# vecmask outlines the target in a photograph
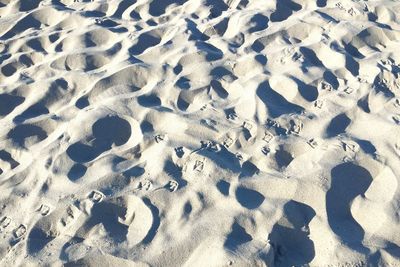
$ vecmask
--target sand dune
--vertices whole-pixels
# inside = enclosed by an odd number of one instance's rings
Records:
[[[400,22],[398,1],[248,0],[0,0],[0,210],[0,266],[400,266],[400,127]]]

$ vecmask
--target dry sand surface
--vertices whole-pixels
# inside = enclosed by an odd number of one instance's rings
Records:
[[[0,266],[343,266],[400,266],[400,1],[298,0],[0,0]]]

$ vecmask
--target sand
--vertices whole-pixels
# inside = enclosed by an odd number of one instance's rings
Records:
[[[0,0],[0,266],[400,266],[400,1],[247,0]]]

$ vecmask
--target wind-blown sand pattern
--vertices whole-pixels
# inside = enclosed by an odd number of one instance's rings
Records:
[[[240,0],[0,0],[0,266],[361,266],[400,266],[400,21],[400,1]]]

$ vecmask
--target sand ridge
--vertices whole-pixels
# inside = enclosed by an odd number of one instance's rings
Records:
[[[397,1],[281,0],[270,1],[238,0],[0,0],[0,205],[0,266],[356,266],[400,266],[399,202],[400,144],[400,90],[399,17],[400,5]]]

